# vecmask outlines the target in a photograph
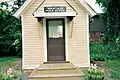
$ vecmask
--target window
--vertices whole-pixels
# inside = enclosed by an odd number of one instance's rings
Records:
[[[63,36],[63,29],[62,20],[58,20],[54,21],[56,20],[52,20],[48,22],[49,28],[49,37],[54,38],[64,37]]]

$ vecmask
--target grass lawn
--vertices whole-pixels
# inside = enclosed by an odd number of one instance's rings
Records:
[[[109,60],[111,61],[107,61],[104,63],[105,65],[108,69],[111,74],[111,77],[115,79],[113,80],[120,80],[120,60]]]
[[[120,60],[110,60],[106,61],[99,61],[95,63],[97,63],[99,67],[101,67],[105,69],[105,75],[106,79],[104,80],[120,80]],[[0,58],[0,71],[3,70],[7,69],[8,68],[12,68],[21,70],[21,58],[15,57],[7,57],[3,58]]]
[[[95,61],[98,67],[99,67],[103,69],[104,69],[105,73],[105,79],[103,80],[120,80],[120,60],[109,60],[107,61]],[[83,72],[87,72],[89,70],[86,68],[82,68]]]
[[[96,61],[96,62],[98,66],[99,67],[103,68],[105,71],[105,80],[120,80],[120,60],[110,60],[106,61]]]
[[[17,57],[7,57],[3,58],[0,58],[0,70],[5,70],[3,69],[11,68],[20,69],[21,67],[21,59]]]

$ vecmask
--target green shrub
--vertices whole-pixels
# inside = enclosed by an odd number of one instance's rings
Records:
[[[11,76],[6,74],[7,73],[0,72],[0,80],[14,80]]]
[[[11,74],[7,74],[6,72],[0,72],[0,80],[19,80],[21,75],[21,72],[19,71],[15,71]]]
[[[120,50],[116,45],[112,44],[105,44],[97,43],[93,43],[95,44],[90,44],[90,56],[91,62],[94,61],[99,61],[112,60],[118,58],[120,58],[120,53],[119,55]]]
[[[4,75],[2,79],[0,80],[15,80],[9,75]]]
[[[0,76],[0,80],[2,80],[4,75],[3,74],[1,71]]]
[[[104,70],[103,69],[92,66],[88,69],[88,72],[86,74],[86,78],[85,76],[86,80],[104,80]]]
[[[13,76],[12,78],[17,79],[21,76],[21,72],[17,70],[18,71],[14,71]]]

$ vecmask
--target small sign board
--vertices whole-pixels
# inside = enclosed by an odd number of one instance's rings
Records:
[[[48,7],[44,7],[44,12],[47,13],[60,12],[66,12],[66,6],[50,6]]]

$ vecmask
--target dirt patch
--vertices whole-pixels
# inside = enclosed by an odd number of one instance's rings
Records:
[[[4,65],[1,65],[0,68],[0,73],[1,71],[4,72],[9,68],[11,68],[15,70],[19,70],[22,71],[22,59],[20,58],[19,57],[16,61],[8,62],[5,64],[3,61]]]
[[[14,66],[12,67],[17,70],[22,70],[22,59],[21,59],[17,61],[16,61]]]

